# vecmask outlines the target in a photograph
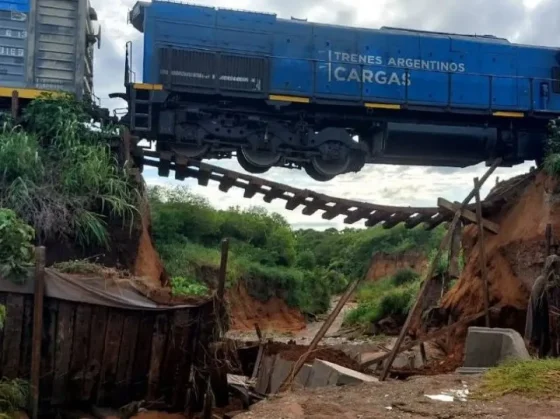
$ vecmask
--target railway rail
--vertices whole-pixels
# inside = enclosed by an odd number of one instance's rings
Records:
[[[409,229],[424,224],[426,229],[432,229],[452,219],[453,213],[437,207],[407,207],[389,206],[335,197],[310,190],[298,188],[202,162],[189,159],[175,153],[144,150],[141,156],[136,158],[140,166],[149,166],[157,168],[159,176],[169,177],[171,171],[175,171],[175,179],[182,180],[189,178],[196,178],[199,185],[206,186],[212,181],[217,182],[220,190],[226,193],[232,188],[244,189],[244,197],[250,199],[260,194],[264,202],[269,203],[277,199],[286,201],[285,208],[291,212],[302,206],[302,214],[309,216],[323,210],[322,219],[331,220],[339,216],[344,216],[344,223],[349,225],[364,221],[367,228],[382,224],[386,230],[402,223]],[[512,197],[522,184],[529,182],[536,172],[531,172],[510,180],[502,182],[496,186],[482,205],[483,216],[487,217],[497,212]],[[466,207],[475,212],[474,204]]]

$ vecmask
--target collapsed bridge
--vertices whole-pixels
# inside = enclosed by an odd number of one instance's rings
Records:
[[[244,189],[244,198],[250,199],[260,194],[264,202],[269,203],[277,199],[286,201],[285,210],[293,211],[302,206],[302,214],[310,216],[322,210],[322,219],[330,220],[342,215],[344,224],[354,224],[363,220],[368,228],[381,224],[386,230],[402,223],[410,229],[423,224],[426,229],[432,229],[453,219],[454,205],[442,199],[438,200],[438,207],[408,207],[390,206],[335,197],[310,190],[298,188],[191,159],[186,158],[180,154],[167,151],[162,152],[143,150],[141,155],[135,155],[135,162],[141,169],[145,166],[156,167],[159,176],[169,177],[171,171],[175,171],[175,179],[182,180],[189,178],[197,179],[199,185],[208,187],[209,181],[217,182],[219,190],[226,193],[233,188]],[[521,186],[533,180],[535,170],[507,181],[499,183],[482,203],[483,218],[497,212]],[[475,211],[475,204],[465,207],[466,211]]]

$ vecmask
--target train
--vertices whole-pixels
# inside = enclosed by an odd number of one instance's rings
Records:
[[[94,99],[93,60],[95,49],[101,47],[101,28],[96,11],[87,0],[0,0],[0,108],[9,107],[14,91],[22,102],[33,100],[44,92],[65,92],[74,94],[78,99]]]
[[[124,71],[124,91],[111,94],[127,102],[127,113],[121,119],[135,137],[150,141],[162,155],[196,160],[236,158],[241,167],[249,173],[264,173],[273,167],[303,170],[314,180],[326,182],[342,174],[361,171],[366,165],[377,164],[465,167],[501,158],[501,166],[509,167],[531,160],[542,163],[550,121],[560,115],[560,49],[518,44],[496,36],[445,33],[388,27],[373,29],[279,18],[276,14],[209,7],[168,0],[138,1],[128,13],[127,20],[142,36],[142,74],[137,81],[132,66],[132,45],[128,42]],[[63,89],[84,96],[93,95],[93,49],[100,46],[100,26],[88,0],[0,0],[0,98],[9,96],[15,86],[27,97],[45,89]]]

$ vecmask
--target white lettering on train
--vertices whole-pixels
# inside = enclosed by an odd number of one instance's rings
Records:
[[[389,57],[385,63],[383,57],[376,55],[355,54],[328,50],[329,61],[328,63],[329,75],[329,81],[355,82],[366,83],[374,83],[384,85],[411,85],[411,79],[410,73],[402,70],[419,70],[439,72],[464,73],[466,70],[466,64],[449,61],[426,60],[411,58],[397,57],[399,58]],[[386,66],[384,70],[368,68],[368,66]],[[358,65],[361,67],[354,66],[354,64]]]

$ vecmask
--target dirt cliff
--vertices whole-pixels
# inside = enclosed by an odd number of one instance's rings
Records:
[[[239,281],[236,285],[227,290],[226,296],[228,301],[231,322],[230,329],[236,331],[254,331],[254,326],[256,322],[262,330],[273,330],[276,332],[296,332],[304,329],[306,325],[304,317],[300,311],[294,308],[289,308],[286,302],[277,297],[274,297],[265,302],[259,301],[250,295],[243,281]]]
[[[420,273],[425,269],[428,263],[428,256],[422,252],[416,251],[408,251],[406,252],[393,254],[383,253],[376,254],[373,258],[367,273],[367,281],[375,281],[393,275],[399,271],[405,269],[411,269]]]
[[[498,304],[504,307],[499,313],[491,317],[492,327],[511,327],[522,332],[524,327],[527,302],[530,290],[544,263],[545,253],[545,230],[548,223],[552,225],[553,234],[560,235],[560,198],[558,182],[541,172],[537,174],[532,182],[520,188],[515,198],[497,214],[489,219],[501,225],[498,235],[485,232],[484,252],[486,256],[491,306]],[[478,313],[484,309],[483,290],[480,266],[477,227],[471,224],[464,230],[463,245],[466,261],[466,265],[455,287],[449,291],[442,302],[442,306],[450,310],[456,319]],[[466,327],[456,333],[464,336]]]

